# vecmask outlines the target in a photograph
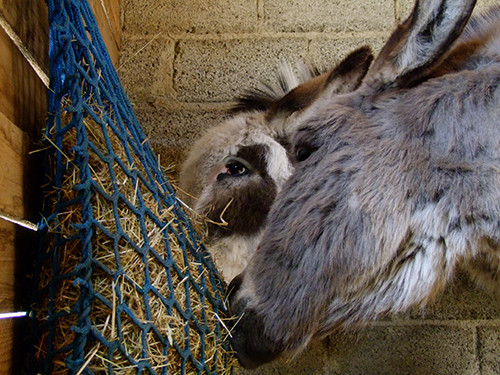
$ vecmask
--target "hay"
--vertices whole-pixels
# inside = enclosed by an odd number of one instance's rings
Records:
[[[159,205],[144,182],[150,182],[147,177],[136,179],[134,183],[129,171],[136,171],[142,176],[149,176],[134,152],[127,152],[121,139],[111,130],[103,132],[100,125],[88,117],[84,121],[88,137],[94,147],[89,149],[89,165],[92,177],[99,189],[94,189],[91,200],[95,221],[92,242],[92,285],[97,296],[92,303],[90,316],[93,336],[101,339],[88,341],[85,348],[86,361],[81,370],[86,367],[96,373],[128,374],[137,372],[135,362],[148,361],[154,371],[160,373],[167,366],[168,373],[177,374],[183,370],[185,374],[206,373],[196,368],[195,362],[203,360],[211,370],[221,374],[230,374],[236,362],[225,341],[227,333],[221,321],[224,317],[218,316],[207,299],[194,288],[193,279],[197,285],[206,284],[204,292],[222,300],[220,280],[210,275],[208,269],[197,261],[191,251],[182,251],[178,238],[185,238],[193,245],[187,227],[176,218],[172,208],[160,210]],[[54,272],[54,259],[46,259],[41,268],[39,288],[43,290],[57,277],[57,292],[54,298],[55,313],[63,313],[56,323],[54,346],[58,350],[53,361],[53,375],[66,374],[68,369],[65,363],[72,353],[70,347],[75,337],[72,327],[77,325],[79,317],[72,311],[82,291],[74,282],[74,270],[82,259],[81,241],[74,236],[77,230],[73,224],[83,222],[81,203],[70,204],[58,218],[57,227],[50,228],[51,233],[60,233],[67,241],[56,252],[58,269]],[[74,147],[77,141],[76,129],[72,128],[65,134],[62,149],[57,151],[66,159],[66,169],[63,175],[63,187],[61,191],[49,190],[47,200],[55,212],[58,199],[69,203],[79,194],[73,187],[79,183],[79,170],[72,161],[75,157]],[[46,331],[40,338],[36,354],[38,360],[45,359],[49,337]],[[49,316],[49,299],[46,295],[36,314],[37,320],[46,321]],[[210,329],[203,333],[196,329],[195,320],[186,320],[183,316],[184,311],[191,311],[198,322],[204,322]],[[192,355],[184,363],[179,352],[185,349],[188,341]],[[105,110],[89,100],[88,103],[101,119]],[[64,111],[61,117],[64,126],[72,121],[72,114]],[[109,145],[124,165],[125,170],[108,151]],[[115,205],[108,198],[116,196],[117,190],[122,196]],[[176,301],[171,309],[164,301],[174,297]],[[137,214],[141,202],[150,210]],[[51,249],[54,237],[48,236],[46,248]],[[117,264],[121,265],[125,273],[117,274]],[[157,329],[142,329],[151,322]],[[103,343],[119,344],[113,350]],[[118,238],[113,235],[121,230],[126,234]],[[169,259],[173,260],[174,266],[166,270]],[[157,252],[137,251],[149,247]],[[198,226],[203,227],[203,221],[197,216]],[[151,285],[149,292],[144,291],[145,284]],[[170,252],[164,243],[167,235]],[[108,117],[114,117],[106,107]]]

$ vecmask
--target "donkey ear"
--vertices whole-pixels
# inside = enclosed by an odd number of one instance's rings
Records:
[[[430,71],[446,54],[454,41],[458,38],[466,24],[477,0],[417,0],[412,13],[406,21],[395,30],[375,61],[367,77],[371,82],[382,86],[395,85],[402,87],[407,87],[418,81]]]
[[[351,92],[358,87],[365,75],[373,59],[373,56],[369,47],[362,47],[352,53],[348,56],[332,70],[314,78],[300,85],[286,95],[274,104],[267,113],[267,117],[271,118],[279,114],[289,115],[308,107],[318,96],[326,91],[333,93]]]
[[[368,70],[373,59],[372,53],[369,47],[364,46],[351,53],[332,70],[327,77],[324,91],[328,92],[330,94],[334,94],[347,93],[355,90],[360,85]]]

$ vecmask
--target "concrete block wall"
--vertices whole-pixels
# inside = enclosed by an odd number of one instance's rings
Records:
[[[163,165],[180,165],[188,148],[203,131],[223,120],[236,95],[262,78],[271,77],[276,66],[283,61],[309,60],[323,70],[330,67],[355,48],[369,43],[375,52],[379,50],[397,22],[405,18],[413,6],[413,0],[131,0],[122,0],[122,45],[119,74],[152,145],[159,154]],[[357,334],[329,338],[311,345],[305,353],[293,359],[278,361],[254,371],[243,372],[250,374],[461,374],[481,375],[500,374],[500,300],[478,289],[464,274],[460,274],[435,304],[425,309],[375,322]],[[499,2],[495,0],[478,0],[478,11]]]

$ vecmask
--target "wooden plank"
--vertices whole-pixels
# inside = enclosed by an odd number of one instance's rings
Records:
[[[48,13],[46,4],[44,0],[0,0],[0,14],[9,24],[14,31],[21,39],[23,43],[35,58],[44,71],[48,73],[49,60],[48,55],[49,26],[48,21]]]
[[[0,374],[21,374],[25,372],[25,365],[27,349],[26,346],[26,339],[28,332],[28,318],[18,318],[14,319],[8,319],[0,320]]]
[[[27,153],[29,137],[10,121],[4,114],[0,112],[0,163],[1,167],[0,172],[0,212],[19,218],[25,218],[28,210],[26,206],[25,191],[25,175],[27,171]],[[12,311],[15,307],[15,284],[16,266],[16,248],[19,242],[17,238],[20,229],[13,224],[0,219],[0,302],[0,312]]]
[[[34,139],[38,139],[41,128],[45,125],[46,103],[46,88],[31,66],[2,27],[0,31],[0,104],[0,147],[0,159],[2,167],[0,171],[0,211],[24,219],[30,200],[26,198],[25,175],[28,171],[26,163],[27,151],[29,139],[23,129],[30,133]],[[0,0],[0,16],[21,40],[42,70],[48,73],[48,17],[46,3],[42,0]],[[29,294],[26,290],[26,281],[19,279],[18,275],[23,275],[25,246],[21,245],[24,233],[18,226],[0,219],[0,312],[11,312],[17,310],[23,297]],[[24,336],[16,333],[15,327],[25,326],[26,321],[18,322],[11,319],[0,321],[0,374],[20,373],[15,370],[15,364],[20,364],[21,354],[15,359],[16,348],[23,340]]]
[[[46,88],[31,66],[25,59],[3,29],[0,30],[0,109],[8,120],[30,135],[34,139],[40,138],[40,131],[45,125],[47,101],[46,96]]]
[[[16,311],[16,287],[15,283],[16,279],[16,251],[15,247],[16,241],[16,225],[0,219],[0,239],[1,237],[0,247],[0,313]]]
[[[89,3],[98,24],[101,35],[107,47],[108,52],[115,67],[119,66],[118,65],[119,59],[119,51],[118,42],[113,31],[111,26],[111,22],[108,18],[100,0],[90,0]]]
[[[4,30],[0,28],[0,88],[0,107],[9,120],[28,133],[32,139],[39,139],[40,131],[45,125],[46,103],[46,89],[40,79]],[[6,19],[15,32],[19,32],[23,40],[40,58],[47,55],[48,37],[47,25],[46,20],[48,16],[46,6],[43,0],[0,0],[0,15]],[[105,13],[100,0],[91,0],[90,2],[113,63],[117,66],[119,58],[118,42],[110,26],[112,18],[108,19]],[[109,9],[108,14],[116,14],[116,7],[120,5],[118,0],[109,0]],[[33,23],[19,22],[25,18]],[[49,62],[44,61],[42,65],[46,66]],[[20,24],[10,24],[18,21]]]
[[[0,374],[12,374],[14,361],[13,360],[13,349],[15,341],[15,332],[14,327],[16,323],[11,319],[6,320],[0,320]]]
[[[28,135],[11,122],[1,111],[0,113],[0,166],[0,211],[15,217],[26,218],[30,209],[29,182],[37,181],[36,178],[27,180],[27,175],[33,171],[29,162],[28,150],[29,140]],[[0,312],[11,312],[25,309],[28,303],[27,298],[27,290],[28,286],[26,278],[27,272],[28,259],[33,259],[33,245],[36,241],[32,234],[15,224],[0,219]],[[0,320],[0,374],[20,373],[19,370],[22,365],[22,348],[27,320],[23,319]]]
[[[30,200],[26,198],[27,187],[25,183],[28,170],[28,156],[27,151],[29,140],[28,136],[10,121],[4,114],[0,112],[0,166],[0,211],[16,217],[24,218],[28,210],[27,204]],[[30,234],[20,227],[0,218],[0,312],[12,312],[27,307],[26,279],[27,250],[33,247],[26,242],[34,243]],[[0,374],[19,373],[19,368],[22,363],[22,356],[19,350],[24,340],[24,331],[27,321],[23,319],[19,320],[8,319],[0,321]],[[26,241],[28,237],[31,241]]]
[[[4,114],[0,112],[0,164],[3,168],[0,168],[0,211],[16,217],[24,218],[26,211],[23,204],[24,200],[24,179],[27,154],[29,139],[26,133],[22,131],[10,121]]]
[[[0,16],[6,20],[14,31],[21,39],[26,47],[33,55],[44,71],[48,72],[49,61],[48,58],[48,45],[49,35],[48,12],[46,4],[44,0],[0,0]],[[89,2],[95,14],[101,33],[106,44],[113,62],[116,66],[118,59],[118,54],[121,44],[120,0],[90,0]]]
[[[120,4],[120,0],[101,0],[103,3],[109,21],[116,41],[119,49],[121,49],[121,21]]]

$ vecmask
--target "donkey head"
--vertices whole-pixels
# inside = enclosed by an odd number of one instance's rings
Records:
[[[383,314],[403,311],[431,300],[449,278],[458,260],[482,251],[498,251],[500,214],[500,173],[497,166],[500,139],[498,103],[500,77],[499,62],[486,64],[485,70],[456,72],[434,77],[466,24],[474,6],[471,0],[423,0],[417,2],[411,15],[390,37],[359,87],[351,93],[337,94],[326,89],[300,114],[291,143],[294,171],[274,201],[262,240],[244,272],[232,282],[231,309],[240,318],[233,328],[232,343],[243,366],[252,367],[273,359],[285,351],[298,352],[311,340],[375,318]]]
[[[368,48],[362,48],[352,54],[331,71],[320,75],[317,71],[304,66],[296,77],[290,67],[284,67],[278,76],[278,86],[264,84],[263,88],[250,91],[240,99],[235,115],[220,125],[211,129],[196,142],[182,168],[180,176],[180,187],[196,198],[188,199],[196,211],[209,218],[207,245],[225,279],[229,281],[243,270],[259,242],[272,202],[293,169],[288,153],[289,135],[294,127],[295,120],[325,88],[338,92],[352,91],[360,82],[373,58]],[[350,74],[343,73],[349,67]]]

